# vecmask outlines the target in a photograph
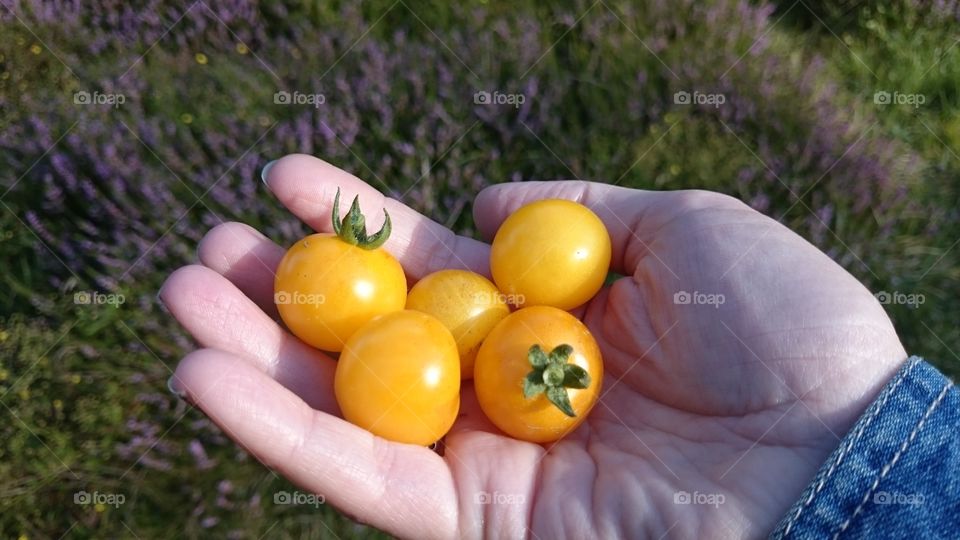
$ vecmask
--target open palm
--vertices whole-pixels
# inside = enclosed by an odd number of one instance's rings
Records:
[[[335,361],[292,337],[276,321],[272,274],[284,250],[246,225],[229,222],[212,230],[199,246],[201,265],[175,271],[161,290],[162,301],[204,348],[184,358],[170,384],[264,463],[359,520],[405,537],[702,537],[761,536],[770,531],[906,355],[882,307],[861,284],[801,237],[731,198],[703,191],[646,192],[583,182],[546,182],[494,186],[479,194],[473,211],[479,228],[489,238],[506,216],[524,203],[543,198],[572,198],[595,210],[613,237],[613,270],[625,275],[578,312],[601,344],[606,370],[600,401],[582,428],[558,443],[538,446],[501,435],[483,418],[468,383],[459,420],[444,441],[443,456],[425,448],[386,442],[340,419],[332,390]],[[387,246],[414,280],[440,268],[468,268],[488,275],[488,245],[454,234],[335,167],[309,156],[291,155],[273,164],[266,180],[271,191],[296,215],[316,230],[328,231],[334,191],[360,195],[361,205],[377,223],[377,208],[388,208],[395,226]]]

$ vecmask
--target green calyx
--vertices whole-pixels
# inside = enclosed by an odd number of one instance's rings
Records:
[[[567,388],[582,389],[588,388],[591,382],[591,378],[587,371],[577,365],[567,363],[574,349],[569,345],[563,344],[556,347],[548,354],[538,345],[534,345],[529,349],[528,358],[533,370],[524,377],[523,384],[524,396],[529,399],[544,393],[548,400],[570,418],[576,416],[569,399]]]
[[[340,239],[347,243],[364,249],[371,250],[378,248],[386,242],[392,230],[391,220],[388,212],[384,209],[385,220],[381,230],[371,235],[367,235],[366,230],[365,219],[359,207],[359,196],[355,197],[346,216],[341,220],[339,215],[340,189],[338,188],[335,197],[332,214],[333,227],[334,231]]]

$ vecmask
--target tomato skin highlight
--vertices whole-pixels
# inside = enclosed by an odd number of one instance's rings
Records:
[[[518,307],[544,305],[570,310],[587,302],[600,290],[609,271],[611,256],[611,240],[603,222],[587,207],[573,201],[552,199],[538,201],[525,205],[506,218],[495,235],[491,248],[491,271],[497,287],[509,296],[518,299],[515,303]]]
[[[473,378],[473,368],[476,355],[482,342],[496,324],[510,313],[505,297],[491,282],[481,275],[469,271],[451,269],[438,271],[426,276],[415,284],[408,293],[406,308],[423,312],[434,316],[450,330],[457,343],[460,361],[462,379]]]
[[[512,437],[530,442],[543,443],[557,440],[573,431],[584,421],[599,398],[603,377],[603,363],[598,345],[584,324],[565,311],[547,306],[533,306],[516,311],[500,322],[489,334],[479,350],[474,368],[474,386],[481,409],[495,426]],[[568,362],[586,369],[592,382],[586,389],[568,389],[568,397],[577,416],[570,418],[555,406],[542,394],[529,399],[523,395],[523,380],[532,369],[527,354],[532,345],[539,345],[548,352],[561,344],[569,344],[574,350]]]
[[[460,404],[460,374],[456,343],[449,331],[436,319],[419,311],[404,310],[377,317],[355,332],[347,342],[337,364],[334,383],[337,401],[346,420],[388,440],[425,446],[437,441],[450,429],[457,417]]]
[[[403,309],[406,301],[406,280],[402,267],[389,253],[381,249],[368,250],[349,244],[332,234],[318,233],[301,239],[288,250],[277,269],[275,281],[275,301],[282,319],[293,334],[311,346],[328,351],[339,352],[352,334],[359,328],[374,317]]]

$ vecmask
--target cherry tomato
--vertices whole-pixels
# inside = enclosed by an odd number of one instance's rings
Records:
[[[404,310],[375,318],[353,334],[346,344],[337,364],[335,375],[335,395],[345,419],[379,436],[393,441],[427,446],[440,439],[453,425],[459,410],[460,374],[456,343],[449,331],[435,317],[416,311]]]
[[[554,441],[571,432],[583,422],[598,399],[603,379],[603,365],[599,347],[585,325],[566,311],[547,306],[535,306],[518,310],[501,321],[485,339],[477,355],[474,374],[474,385],[481,409],[500,430],[517,439],[540,443]]]
[[[276,272],[275,285],[275,301],[282,319],[293,334],[312,346],[329,351],[340,352],[345,342],[357,329],[374,317],[403,309],[406,301],[406,279],[401,265],[388,253],[379,247],[391,232],[388,213],[382,231],[370,236],[366,235],[364,221],[356,198],[345,220],[339,222],[339,194],[338,190],[333,215],[335,234],[323,233],[310,235],[294,244],[283,257]]]
[[[611,255],[611,241],[603,222],[586,206],[567,200],[542,200],[525,205],[507,218],[496,233],[491,250],[491,269],[494,280],[500,290],[517,299],[517,306],[547,305],[567,310],[580,306],[592,298],[602,286],[609,270]]]
[[[423,312],[434,316],[449,329],[456,341],[460,358],[461,377],[465,379],[472,378],[475,357],[482,341],[497,323],[510,313],[505,296],[485,277],[469,271],[452,269],[435,272],[418,281],[409,292],[407,299],[407,308]]]

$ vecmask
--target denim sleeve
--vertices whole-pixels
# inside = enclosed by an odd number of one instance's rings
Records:
[[[911,357],[886,386],[829,457],[799,500],[786,514],[772,534],[771,538],[960,538],[960,394],[951,380],[918,357]]]

